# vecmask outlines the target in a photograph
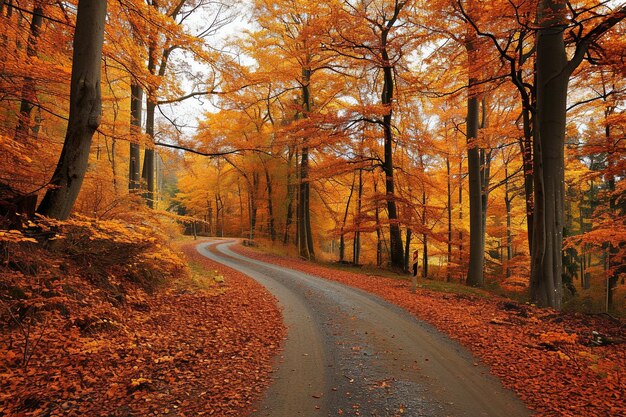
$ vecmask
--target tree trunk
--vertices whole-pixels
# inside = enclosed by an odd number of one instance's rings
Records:
[[[343,219],[340,231],[340,248],[339,261],[344,263],[345,251],[345,235],[344,231],[347,221],[348,213],[351,200],[354,190],[356,179],[356,173],[354,173],[349,195],[346,205]]]
[[[604,122],[605,126],[605,137],[607,157],[606,177],[609,205],[609,214],[613,217],[615,222],[619,221],[620,211],[616,189],[615,169],[616,161],[616,144],[612,136],[610,117],[613,115],[615,107],[610,104],[605,102]],[[621,241],[614,242],[608,241],[607,262],[608,268],[607,275],[607,311],[614,311],[614,294],[620,274],[626,267],[620,263],[618,258],[620,251],[625,246],[625,242]]]
[[[383,62],[383,89],[381,99],[382,106],[385,106],[385,113],[383,117],[384,145],[384,155],[383,170],[385,174],[386,195],[388,216],[390,231],[390,261],[391,267],[395,268],[402,269],[404,261],[402,241],[400,227],[395,199],[394,166],[393,161],[393,145],[392,122],[393,106],[392,101],[394,88],[393,67],[390,63],[387,48],[387,39],[388,29],[382,31],[381,54]]]
[[[271,177],[266,165],[264,164],[265,177],[266,181],[268,197],[268,215],[269,217],[268,222],[270,238],[273,243],[276,239],[276,234],[274,221],[273,202],[273,194]]]
[[[36,95],[36,90],[35,79],[27,74],[24,78],[22,87],[20,109],[15,135],[15,140],[23,142],[27,139],[31,128],[31,114],[37,100]],[[27,43],[27,61],[28,65],[32,65],[33,58],[37,57],[38,45],[43,19],[43,8],[41,0],[37,0],[34,4],[29,37]]]
[[[252,172],[252,182],[250,185],[249,199],[250,201],[250,230],[249,232],[250,240],[254,240],[256,233],[257,211],[258,210],[257,203],[257,198],[259,182],[259,176],[257,172]]]
[[[315,258],[310,218],[310,185],[308,177],[309,161],[309,150],[307,145],[308,139],[304,138],[301,154],[300,171],[300,178],[298,206],[299,217],[298,220],[298,227],[299,255],[304,258],[309,260]],[[310,86],[311,69],[302,68],[302,92],[303,114],[306,118],[311,109]]]
[[[463,166],[462,164],[463,160],[461,155],[459,158],[458,172],[459,182],[458,200],[459,208],[458,220],[459,220],[459,247],[458,261],[459,265],[464,265],[464,252],[463,241],[464,237],[463,230],[464,225],[463,224]],[[461,271],[461,282],[464,278]],[[463,271],[464,267],[459,270]]]
[[[100,123],[102,106],[100,81],[102,52],[106,14],[106,0],[79,0],[76,25],[73,43],[73,55],[70,98],[70,109],[66,137],[60,158],[50,183],[53,188],[49,188],[38,208],[38,212],[43,215],[63,220],[69,217],[81,187],[87,168],[92,137]]]
[[[363,181],[362,175],[363,169],[359,167],[359,180],[358,193],[357,208],[356,217],[354,238],[353,243],[353,263],[355,266],[359,265],[360,251],[361,247],[360,238],[360,227],[362,204],[363,185]]]
[[[446,278],[447,282],[451,282],[451,276],[452,250],[452,203],[451,174],[450,157],[449,153],[446,157],[447,181],[447,265]]]
[[[287,203],[286,218],[284,234],[283,239],[283,244],[287,245],[289,242],[290,227],[293,221],[293,211],[294,189],[294,184],[293,184],[291,168],[293,157],[294,159],[294,152],[293,147],[289,146],[288,154],[287,169]]]
[[[380,222],[380,210],[379,205],[377,200],[375,206],[375,213],[376,235],[376,264],[379,268],[382,264],[382,240]],[[377,182],[374,178],[374,184],[373,182],[374,190],[374,194],[377,195]]]
[[[484,256],[484,249],[483,245],[484,235],[482,216],[482,189],[480,155],[480,150],[477,142],[479,114],[479,105],[477,87],[478,80],[472,73],[475,66],[476,52],[474,41],[466,42],[466,47],[468,52],[470,71],[467,118],[467,142],[470,211],[470,254],[467,284],[473,286],[481,286],[483,282]]]
[[[412,231],[410,228],[407,228],[406,233],[406,237],[404,255],[404,266],[403,271],[407,274],[410,270],[410,260],[411,262],[410,253],[410,245],[411,241]]]
[[[487,150],[481,147],[480,152],[481,191],[481,219],[482,224],[481,228],[482,238],[482,252],[485,253],[486,243],[486,226],[488,207],[489,190],[491,175],[491,169],[492,149]],[[488,127],[487,102],[486,98],[484,96],[481,101],[481,111],[482,115],[480,129],[484,129]]]
[[[510,262],[512,258],[512,241],[511,218],[511,206],[512,198],[510,194],[508,178],[508,161],[505,161],[505,169],[504,173],[505,177],[505,196],[504,196],[506,212],[506,254],[507,252],[506,261],[506,276],[508,279],[511,275]]]
[[[243,201],[242,197],[241,186],[239,180],[239,176],[237,179],[237,187],[239,199],[240,216],[239,214],[240,223],[241,227],[240,234],[243,238],[244,235],[244,230],[245,232],[243,220],[244,218]]]
[[[520,145],[523,162],[524,185],[528,241],[529,253],[532,253],[533,227],[534,198],[533,191],[533,156],[532,152],[533,146],[533,133],[535,129],[533,127],[533,118],[529,107],[532,104],[524,104],[522,111],[523,113],[523,128],[524,136],[520,141]]]
[[[566,116],[566,107],[569,73],[566,68],[568,64],[563,36],[564,28],[562,17],[566,11],[564,3],[544,0],[539,15],[539,20],[542,26],[537,35],[537,56],[536,60],[537,82],[537,133],[534,146],[534,202],[533,245],[531,257],[531,300],[540,306],[560,309],[562,300],[562,250],[563,228],[564,174],[564,143]]]
[[[422,277],[426,279],[428,276],[428,246],[427,219],[426,196],[425,189],[422,192],[422,219],[423,235],[422,233],[423,250],[422,255],[423,253]]]
[[[154,149],[146,148],[144,154],[144,159],[142,173],[142,179],[145,186],[145,190],[143,195],[149,208],[154,208]],[[146,106],[146,133],[150,140],[150,147],[154,142],[155,112],[156,106],[154,100],[149,97]]]
[[[140,145],[136,142],[138,139],[141,132],[142,110],[143,89],[141,87],[137,82],[133,81],[131,85],[130,122],[131,138],[130,147],[129,170],[129,182],[128,187],[131,192],[140,188]]]

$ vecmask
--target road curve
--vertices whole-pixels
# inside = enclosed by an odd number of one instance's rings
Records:
[[[503,388],[500,383],[461,346],[398,307],[366,292],[301,272],[251,259],[229,250],[235,240],[218,240],[199,244],[196,248],[200,254],[246,274],[264,285],[280,302],[288,334],[282,354],[276,364],[272,384],[253,415],[261,417],[328,416],[373,416],[380,417],[411,416],[519,417],[532,415],[513,393]]]

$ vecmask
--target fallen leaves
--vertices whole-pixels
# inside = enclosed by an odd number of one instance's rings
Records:
[[[465,346],[484,363],[490,366],[491,372],[502,380],[505,386],[514,390],[523,401],[540,416],[564,416],[589,417],[626,415],[626,406],[623,400],[626,392],[626,344],[622,343],[600,346],[595,346],[593,331],[600,332],[611,340],[621,340],[624,334],[623,323],[616,323],[603,317],[578,314],[561,314],[555,311],[515,303],[495,296],[481,297],[443,293],[420,289],[414,295],[410,290],[410,283],[392,279],[337,270],[300,260],[281,257],[238,246],[235,250],[249,257],[291,268],[356,287],[375,294],[407,310],[436,327]]]
[[[182,247],[185,255],[209,275],[217,268],[221,282],[213,282],[219,291],[208,288],[181,288],[176,285],[160,288],[151,295],[139,289],[127,288],[124,302],[118,302],[103,290],[96,288],[85,279],[69,274],[62,279],[63,286],[55,287],[54,297],[39,297],[42,304],[33,323],[33,335],[44,334],[27,368],[20,366],[19,338],[15,328],[3,327],[0,332],[0,415],[32,415],[69,416],[106,415],[111,416],[188,415],[241,416],[251,410],[251,404],[259,398],[271,372],[271,359],[281,344],[284,333],[281,315],[272,296],[256,282],[197,254],[192,243]],[[50,299],[63,304],[63,309],[48,308]],[[42,334],[43,322],[47,324]]]

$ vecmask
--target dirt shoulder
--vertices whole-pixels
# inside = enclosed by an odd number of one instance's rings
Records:
[[[591,333],[595,331],[613,338],[624,337],[624,322],[615,322],[605,317],[576,314],[562,314],[555,311],[516,303],[499,297],[444,293],[420,289],[413,295],[406,281],[347,272],[304,261],[273,255],[238,246],[233,249],[249,257],[287,267],[359,288],[377,295],[407,310],[416,316],[428,322],[465,346],[480,360],[489,366],[493,374],[502,380],[504,386],[515,391],[524,402],[540,416],[611,416],[626,415],[626,407],[623,400],[626,389],[626,343],[604,346],[593,346]]]
[[[281,314],[273,297],[253,280],[202,257],[195,250],[196,241],[180,246],[187,260],[194,265],[195,278],[166,284],[150,293],[128,284],[121,300],[68,271],[66,276],[54,278],[46,288],[36,315],[27,320],[10,314],[19,315],[19,305],[30,301],[39,281],[36,277],[11,275],[13,292],[20,288],[19,300],[7,299],[3,302],[17,307],[9,314],[4,310],[0,341],[0,416],[19,415],[109,416],[188,415],[242,416],[246,414],[268,383],[272,358],[278,349],[284,334]],[[23,360],[25,344],[24,331],[28,331],[30,357],[26,367]]]

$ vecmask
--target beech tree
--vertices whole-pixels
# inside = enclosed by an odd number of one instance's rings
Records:
[[[599,17],[594,11],[594,16],[586,21],[587,26],[599,20],[592,28],[585,31],[585,25],[577,21],[586,10],[578,12],[574,10],[571,22],[578,28],[574,35],[576,46],[572,58],[567,57],[564,35],[568,24],[568,13],[572,13],[563,1],[541,0],[538,5],[537,18],[538,23],[536,68],[537,76],[537,132],[534,145],[534,212],[533,239],[530,286],[532,299],[539,305],[560,308],[562,301],[562,261],[564,182],[564,151],[568,88],[570,77],[586,56],[590,48],[601,36],[626,17],[626,5],[603,17]]]
[[[38,208],[38,212],[43,215],[65,220],[71,212],[81,187],[87,168],[92,137],[100,123],[102,102],[100,81],[102,52],[107,5],[105,0],[79,0],[73,46],[73,54],[70,99],[70,108],[65,141],[59,161],[50,181],[50,186]]]

